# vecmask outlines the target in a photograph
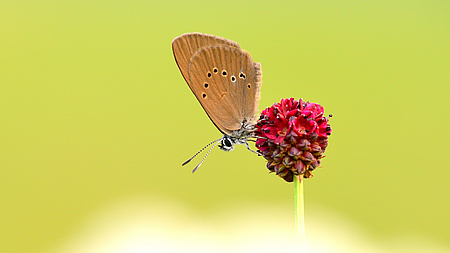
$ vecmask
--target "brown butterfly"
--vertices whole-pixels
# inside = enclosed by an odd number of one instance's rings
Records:
[[[252,153],[247,141],[254,136],[256,116],[260,97],[260,88],[262,84],[262,73],[260,63],[253,62],[250,54],[239,47],[238,43],[227,39],[207,34],[195,33],[188,33],[175,38],[171,44],[176,62],[185,80],[210,119],[223,135],[223,137],[208,144],[182,165],[186,164],[207,147],[214,143],[201,162],[195,168],[193,172],[200,166],[206,157],[215,146],[220,143],[219,147],[223,150],[230,151],[234,149],[234,144],[245,144]]]

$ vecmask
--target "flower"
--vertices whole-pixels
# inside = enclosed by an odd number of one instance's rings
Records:
[[[324,157],[323,154],[328,144],[328,137],[331,133],[331,128],[328,123],[329,117],[323,117],[324,109],[319,104],[291,99],[282,99],[280,103],[276,103],[262,111],[259,119],[256,124],[256,135],[257,139],[256,144],[258,151],[267,161],[267,167],[270,172],[274,172],[288,182],[292,182],[294,175],[301,175],[305,178],[312,178],[312,171],[320,165],[320,159]]]

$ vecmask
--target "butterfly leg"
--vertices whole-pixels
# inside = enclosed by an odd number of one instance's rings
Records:
[[[262,155],[258,152],[251,149],[247,141],[245,141],[245,144],[248,150],[256,154],[258,154],[258,156]]]

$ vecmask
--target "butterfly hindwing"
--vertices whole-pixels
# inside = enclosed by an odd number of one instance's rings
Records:
[[[225,45],[212,45],[201,48],[191,57],[188,68],[188,84],[207,114],[220,131],[228,135],[232,132],[240,129],[244,121],[249,122],[254,121],[254,117],[257,111],[260,94],[261,78],[261,69],[259,63],[254,63],[250,55],[245,51],[239,48]]]

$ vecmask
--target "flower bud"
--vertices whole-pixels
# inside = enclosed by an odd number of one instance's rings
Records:
[[[299,160],[294,164],[295,174],[297,175],[302,174],[304,173],[306,169],[306,165],[300,160]]]

